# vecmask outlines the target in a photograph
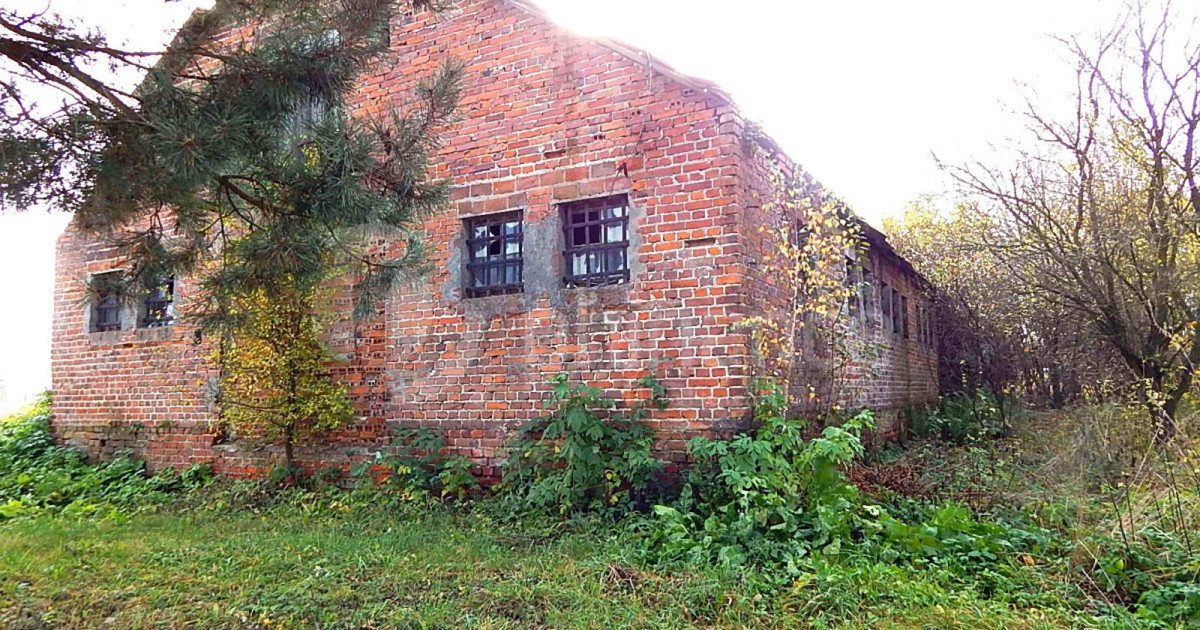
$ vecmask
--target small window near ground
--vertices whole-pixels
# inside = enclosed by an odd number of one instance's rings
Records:
[[[144,328],[158,328],[171,325],[175,319],[175,277],[168,277],[146,294],[143,300],[140,326]]]
[[[106,274],[93,279],[92,286],[95,291],[92,298],[92,308],[90,324],[90,332],[104,332],[122,330],[121,305],[119,294],[111,285],[115,280],[115,274]]]
[[[467,238],[466,243],[469,255],[466,294],[468,298],[517,293],[523,291],[523,215],[521,211],[498,214],[466,219]]]
[[[626,194],[561,204],[566,248],[564,252],[565,275],[563,280],[568,287],[592,287],[628,283],[630,279],[629,260],[629,202]]]

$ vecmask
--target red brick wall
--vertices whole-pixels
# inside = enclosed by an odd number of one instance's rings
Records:
[[[760,281],[748,267],[752,205],[742,122],[728,98],[679,79],[643,59],[568,33],[507,0],[463,0],[450,13],[399,15],[392,30],[393,51],[365,76],[349,103],[356,116],[378,116],[409,101],[415,83],[450,55],[463,61],[467,73],[460,118],[445,134],[433,173],[452,182],[454,205],[424,222],[434,272],[386,302],[378,318],[357,323],[346,318],[332,329],[333,346],[347,360],[332,369],[348,385],[363,420],[297,453],[303,463],[344,466],[386,443],[392,427],[419,425],[444,430],[452,446],[477,460],[483,473],[494,474],[509,429],[544,413],[548,376],[557,373],[626,396],[636,395],[635,381],[650,373],[667,385],[672,407],[650,419],[660,434],[660,451],[678,461],[690,436],[731,426],[746,417],[750,359],[744,333],[731,327],[751,309]],[[62,439],[98,454],[133,448],[157,467],[212,460],[228,474],[253,474],[268,465],[273,453],[214,443],[208,432],[211,370],[186,323],[167,329],[87,333],[83,285],[88,273],[120,267],[118,253],[69,230],[60,240],[54,350],[55,427]],[[631,283],[598,289],[563,288],[559,202],[627,192],[632,202]],[[518,209],[524,211],[526,292],[515,295],[463,298],[464,217]],[[895,380],[881,381],[879,391],[895,392],[906,373],[899,362],[886,363]],[[218,35],[228,39],[247,36],[243,29]],[[190,284],[184,279],[177,292],[186,300]]]

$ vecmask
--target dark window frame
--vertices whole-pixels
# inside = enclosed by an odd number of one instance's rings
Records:
[[[885,331],[889,331],[892,327],[893,308],[892,307],[892,291],[887,282],[881,282],[881,296],[880,300],[881,322],[881,326]]]
[[[873,292],[873,288],[872,284],[874,274],[872,269],[869,265],[864,263],[861,267],[860,272],[862,280],[859,289],[859,296],[866,323],[873,326],[877,320],[874,315]]]
[[[485,297],[520,293],[524,291],[524,210],[514,210],[498,213],[464,218],[464,227],[466,231],[467,267],[464,295],[469,298]],[[479,259],[477,252],[479,245],[485,245],[489,251],[485,257]],[[516,243],[516,254],[510,254],[508,245]],[[508,232],[505,227],[515,222],[515,232]],[[489,233],[477,236],[476,232],[481,228]],[[497,250],[496,254],[489,253],[493,245]],[[491,228],[499,228],[498,233],[491,233]],[[483,283],[476,282],[482,273]],[[510,269],[514,278],[510,282]],[[497,272],[493,282],[493,272]]]
[[[618,194],[602,197],[586,199],[559,204],[564,239],[563,260],[563,283],[568,288],[598,287],[631,283],[631,267],[630,258],[632,205],[628,194]],[[612,227],[619,227],[621,240],[608,240]],[[583,273],[576,272],[575,263],[582,255],[585,268]]]
[[[901,330],[903,314],[902,305],[902,297],[897,289],[891,288],[891,302],[892,306],[891,321],[891,330],[892,334],[899,334]]]
[[[900,326],[903,338],[910,339],[910,318],[908,312],[908,297],[901,295],[901,311]]]
[[[177,282],[173,275],[163,279],[159,286],[147,293],[142,299],[141,310],[138,323],[140,328],[160,328],[173,325],[176,318],[175,313]]]
[[[846,256],[846,274],[845,281],[848,292],[847,301],[848,313],[851,318],[857,319],[864,309],[864,303],[860,302],[861,298],[861,267],[852,257]]]
[[[119,295],[116,291],[106,290],[101,287],[97,287],[91,303],[91,315],[89,325],[89,331],[94,333],[118,331],[123,329],[123,306]]]

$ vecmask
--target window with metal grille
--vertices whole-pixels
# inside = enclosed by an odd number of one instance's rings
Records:
[[[523,216],[521,211],[516,211],[466,219],[467,238],[466,243],[469,255],[466,294],[469,298],[501,294],[520,293],[523,289]]]
[[[121,317],[121,305],[119,297],[116,292],[104,289],[99,289],[93,299],[91,326],[91,332],[103,332],[121,330],[122,326]]]
[[[155,328],[169,326],[175,321],[175,277],[170,277],[165,279],[157,286],[146,294],[143,299],[141,316],[139,323],[142,328]]]
[[[564,251],[565,274],[564,281],[568,287],[590,287],[626,283],[630,281],[628,253],[629,243],[629,204],[627,195],[618,195],[608,197],[561,204],[566,247]]]

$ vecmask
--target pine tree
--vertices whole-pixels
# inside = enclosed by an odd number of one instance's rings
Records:
[[[363,70],[387,51],[389,22],[398,4],[392,0],[220,0],[214,9],[190,21],[135,92],[122,92],[89,72],[99,62],[142,67],[153,55],[111,48],[100,34],[83,32],[58,18],[0,13],[0,206],[11,208],[44,203],[74,212],[76,228],[113,240],[129,256],[122,280],[105,288],[133,300],[178,274],[198,277],[202,292],[191,315],[228,350],[255,342],[257,330],[276,313],[297,313],[315,304],[318,293],[336,279],[352,280],[358,315],[371,313],[382,296],[405,277],[422,270],[425,251],[415,228],[420,219],[449,200],[445,185],[428,180],[428,158],[439,128],[451,121],[458,99],[459,67],[447,63],[420,85],[411,108],[372,121],[348,115],[345,100]],[[51,111],[23,99],[21,88],[31,82],[54,86],[70,96],[62,108]],[[220,26],[248,22],[265,25],[252,42],[222,48],[210,37]],[[290,415],[302,424],[319,425],[320,419]],[[265,403],[242,399],[242,411]]]

